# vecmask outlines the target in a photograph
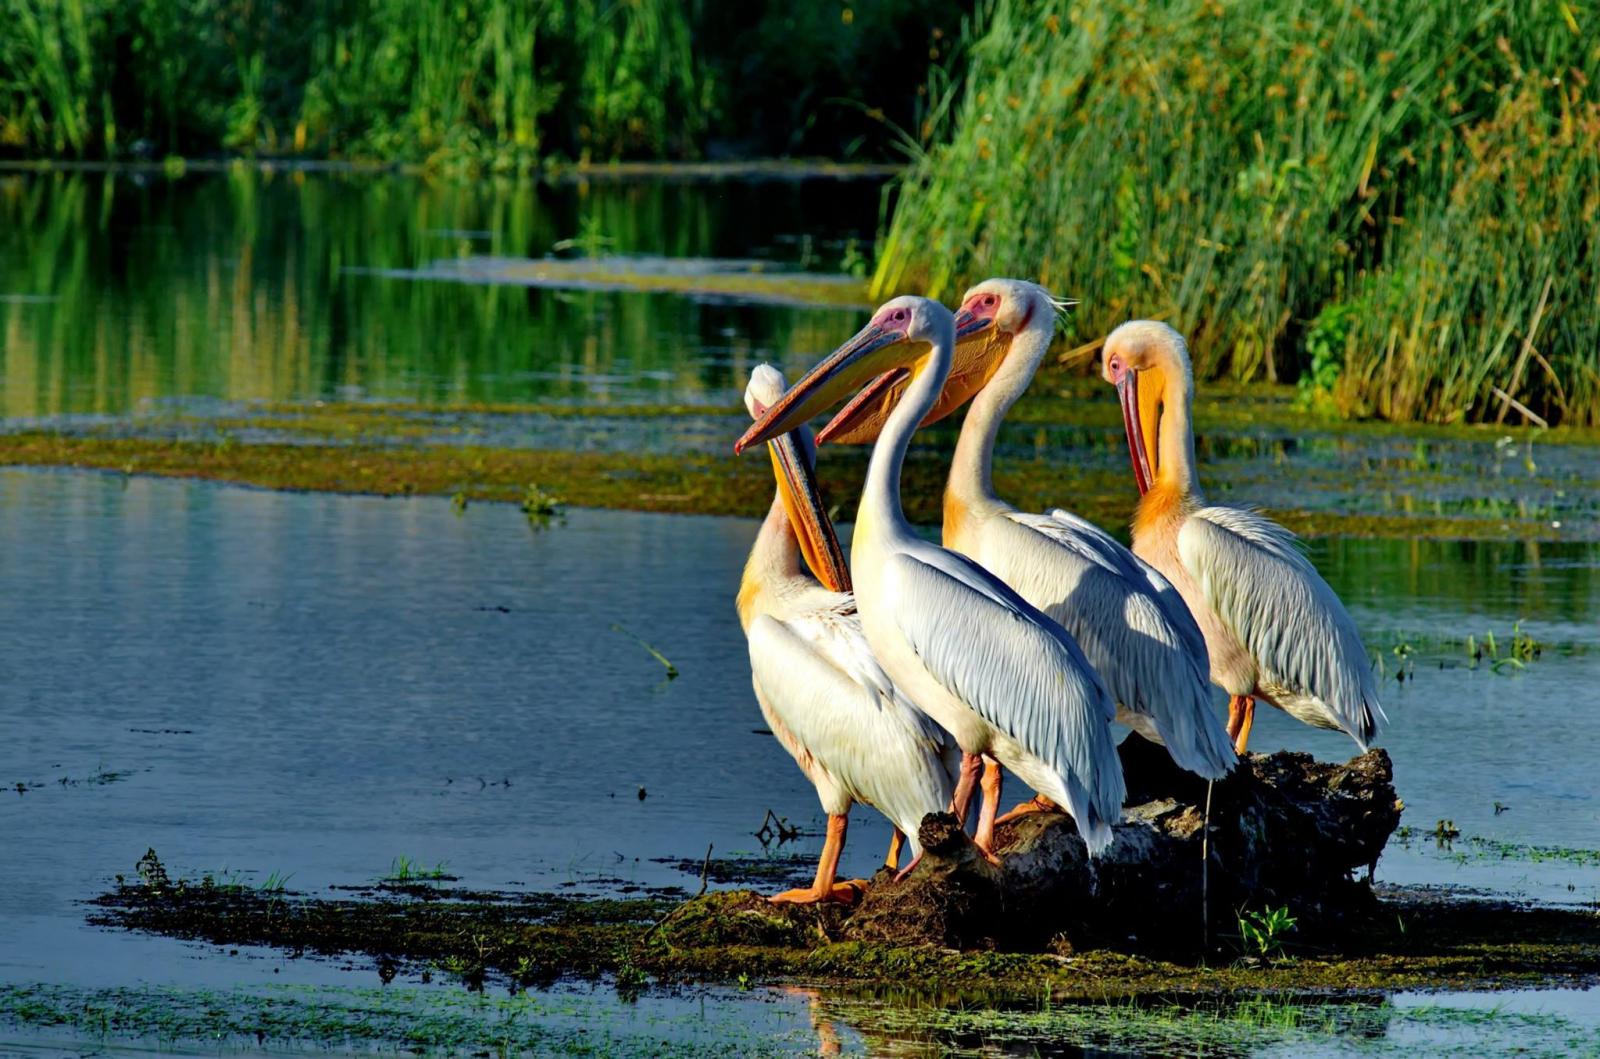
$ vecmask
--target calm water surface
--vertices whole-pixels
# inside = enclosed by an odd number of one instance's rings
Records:
[[[754,521],[577,510],[538,533],[508,506],[306,495],[76,473],[0,471],[0,731],[0,981],[65,989],[286,990],[343,1003],[378,978],[366,961],[297,960],[265,949],[238,952],[89,928],[82,905],[153,847],[175,874],[282,875],[298,891],[375,881],[399,858],[446,866],[468,886],[610,893],[695,882],[703,854],[786,857],[796,878],[808,877],[821,820],[812,790],[761,725],[732,601]],[[173,181],[97,175],[0,176],[0,409],[12,423],[93,413],[113,421],[166,404],[374,397],[443,402],[560,400],[595,408],[639,399],[729,405],[758,359],[800,368],[857,326],[860,314],[676,296],[475,286],[382,276],[478,255],[537,257],[575,252],[756,260],[782,268],[839,271],[875,225],[879,188],[867,182],[435,186],[393,177],[268,176],[245,170]],[[1326,540],[1312,556],[1350,606],[1384,672],[1392,754],[1411,836],[1390,844],[1377,877],[1576,905],[1600,903],[1599,728],[1593,722],[1600,671],[1600,545]],[[1201,439],[1221,497],[1248,501],[1289,462],[1306,505],[1596,521],[1591,449],[1518,447],[1255,437]],[[930,1043],[888,1036],[861,1000],[792,990],[656,992],[629,1006],[604,989],[570,988],[531,996],[539,1018],[572,1029],[692,1047],[752,1039],[773,1049],[918,1052]],[[723,449],[732,424],[714,414],[630,426],[619,417],[546,423],[561,448],[646,443],[657,449]],[[1054,453],[1124,465],[1116,430],[1016,426],[1001,439],[1008,456]],[[1400,998],[1378,1052],[1455,1046],[1424,1011],[1440,997]],[[1264,710],[1252,748],[1294,747],[1342,760],[1352,745]],[[866,875],[879,863],[888,827],[864,810],[854,818],[844,869]],[[1466,638],[1508,644],[1517,625],[1544,645],[1527,668],[1472,661]],[[1518,1001],[1600,1033],[1594,996],[1569,990]],[[79,1042],[20,1032],[0,1037],[0,1053],[77,1054]],[[764,850],[754,833],[768,808],[809,830],[783,849]],[[1081,1055],[1058,1041],[1024,1040],[999,1052]],[[682,671],[674,681],[629,632],[654,645]],[[1442,819],[1464,834],[1449,846],[1428,837]],[[443,984],[421,992],[453,1004],[460,991]],[[1374,472],[1395,481],[1391,493],[1365,486]]]
[[[735,402],[751,365],[765,359],[793,360],[796,368],[857,326],[851,311],[737,304],[728,300],[419,281],[406,274],[464,258],[629,255],[657,259],[746,259],[781,268],[834,271],[858,262],[876,227],[881,183],[875,180],[692,181],[432,184],[411,177],[263,172],[245,167],[173,180],[145,174],[0,174],[0,410],[8,417],[35,418],[70,413],[121,414],[174,398],[293,401],[333,397],[466,401],[568,400],[588,404],[644,400]]]
[[[471,885],[551,887],[685,882],[682,872],[655,860],[754,850],[763,810],[816,824],[815,797],[759,723],[732,601],[754,521],[578,510],[538,533],[513,508],[479,504],[458,517],[447,502],[285,494],[115,476],[10,471],[0,475],[0,568],[4,573],[0,667],[11,689],[1,706],[0,780],[25,787],[0,801],[9,846],[50,854],[7,859],[1,867],[0,974],[12,979],[118,973],[99,960],[145,943],[84,928],[76,905],[153,845],[174,869],[291,873],[297,889],[372,880],[400,856],[445,863]],[[1600,668],[1600,553],[1591,546],[1320,542],[1313,555],[1352,608],[1374,653],[1412,646],[1415,677],[1387,687],[1398,785],[1419,833],[1448,817],[1466,834],[1534,846],[1600,848],[1600,797],[1590,771],[1600,752],[1600,730],[1590,723]],[[1380,878],[1491,887],[1562,902],[1600,899],[1600,868],[1498,856],[1465,844],[1444,852],[1419,836],[1385,854]],[[1516,622],[1546,645],[1540,659],[1519,672],[1475,668],[1457,638],[1494,631],[1504,641]],[[1348,742],[1264,712],[1254,747],[1300,746],[1332,759],[1350,754]],[[868,873],[888,833],[872,813],[860,813],[846,867]],[[679,667],[677,681],[615,624],[647,638]]]

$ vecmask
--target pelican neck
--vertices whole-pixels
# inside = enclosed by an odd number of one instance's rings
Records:
[[[959,435],[946,486],[946,497],[954,497],[968,510],[1010,509],[997,495],[992,482],[993,453],[1000,427],[1006,415],[1030,384],[1050,340],[1053,323],[1041,327],[1035,322],[1010,338],[1010,346],[999,368],[973,400]]]
[[[913,376],[904,395],[886,421],[872,453],[857,517],[856,537],[878,534],[911,537],[914,533],[904,514],[900,491],[902,466],[915,430],[934,405],[949,375],[953,351],[953,325],[946,324],[931,342],[929,353],[913,371]]]

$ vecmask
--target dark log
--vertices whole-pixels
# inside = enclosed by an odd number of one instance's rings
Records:
[[[1106,947],[1172,956],[1197,954],[1237,931],[1237,913],[1286,906],[1299,922],[1294,937],[1303,943],[1334,930],[1345,917],[1372,908],[1370,885],[1355,876],[1373,866],[1400,817],[1388,755],[1376,749],[1343,764],[1321,764],[1305,754],[1250,755],[1211,791],[1208,870],[1201,871],[1207,784],[1173,765],[1163,749],[1133,735],[1120,749],[1131,798],[1108,852],[1091,860],[1069,817],[1058,813],[1032,813],[1001,827],[995,840],[1002,867],[988,865],[948,814],[925,817],[920,836],[927,852],[917,870],[898,884],[882,872],[843,927],[846,937],[908,944],[1031,950]]]

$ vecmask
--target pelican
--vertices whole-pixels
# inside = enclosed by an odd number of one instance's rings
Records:
[[[993,278],[967,290],[955,319],[958,361],[965,370],[950,380],[926,423],[972,399],[955,451],[944,495],[944,545],[975,560],[1071,633],[1118,702],[1116,719],[1166,747],[1176,764],[1207,779],[1218,779],[1232,768],[1237,757],[1213,704],[1205,639],[1186,605],[1166,579],[1099,528],[1059,508],[1044,514],[1022,513],[996,496],[992,482],[992,452],[1003,416],[1028,387],[1050,343],[1057,313],[1066,306],[1034,282]],[[904,388],[904,377],[890,372],[869,386],[828,424],[817,439],[870,440]]]
[[[1133,321],[1116,328],[1104,342],[1103,375],[1118,389],[1136,484],[1141,495],[1132,525],[1134,552],[1171,580],[1197,620],[1209,650],[1212,680],[1230,695],[1228,731],[1241,755],[1246,749],[1258,698],[1310,725],[1346,732],[1363,750],[1386,720],[1367,656],[1352,617],[1300,549],[1292,532],[1253,511],[1206,504],[1195,472],[1191,417],[1193,382],[1186,342],[1172,327],[1152,321]]]
[[[1122,807],[1124,784],[1109,725],[1116,711],[1108,691],[1071,636],[976,562],[920,538],[906,519],[900,501],[901,468],[914,430],[938,399],[951,369],[955,335],[952,313],[931,299],[905,296],[888,301],[858,334],[822,361],[759,418],[736,445],[736,452],[790,430],[878,375],[899,367],[910,371],[903,400],[887,418],[871,457],[855,526],[852,567],[860,616],[867,641],[889,677],[953,736],[969,760],[988,753],[1048,800],[1071,814],[1091,856],[1105,851]],[[981,815],[975,841],[992,860],[993,812]],[[985,806],[998,802],[1000,773],[985,774]]]
[[[918,827],[925,814],[941,812],[951,800],[955,748],[937,726],[899,693],[875,659],[862,631],[843,554],[825,511],[813,475],[814,450],[809,429],[802,427],[769,442],[778,492],[747,559],[736,607],[748,640],[755,694],[769,727],[815,787],[829,824],[813,886],[774,895],[773,903],[852,902],[861,892],[864,882],[834,883],[853,802],[877,807],[895,827],[886,864],[895,870],[903,842],[919,857]],[[777,369],[760,364],[748,383],[744,400],[753,418],[759,418],[785,391],[784,381]],[[804,572],[802,554],[818,579]]]

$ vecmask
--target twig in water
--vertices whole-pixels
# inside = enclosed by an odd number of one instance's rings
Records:
[[[678,668],[656,648],[640,637],[623,626],[619,623],[613,623],[611,627],[612,631],[619,632],[633,639],[653,657],[665,667],[667,680],[675,679],[679,674]]]
[[[646,932],[640,940],[640,944],[648,941],[659,929],[683,905],[678,905],[666,911]],[[709,868],[713,845],[709,843],[702,867],[699,890],[695,896],[697,898],[704,895],[707,887]]]
[[[702,896],[705,892],[707,888],[709,865],[713,848],[712,844],[708,843],[708,848],[704,859],[700,876],[700,886],[696,896]]]
[[[1203,954],[1209,951],[1209,900],[1208,887],[1209,865],[1209,819],[1214,781],[1208,781],[1202,828],[1202,908]]]

